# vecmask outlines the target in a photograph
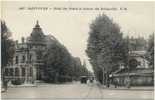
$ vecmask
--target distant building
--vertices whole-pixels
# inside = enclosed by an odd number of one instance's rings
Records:
[[[131,61],[131,64],[134,59],[135,61],[136,64],[137,62],[137,68],[148,68],[152,66],[149,66],[149,63],[147,59],[146,58],[146,51],[142,50],[140,51],[133,51],[129,52],[130,56],[129,60],[129,64]]]
[[[53,40],[56,41],[56,39],[52,36],[48,36],[44,34],[38,22],[38,20],[30,35],[30,36],[26,38],[28,39],[22,38],[22,43],[18,43],[18,41],[16,41],[16,47],[15,54],[13,60],[13,65],[10,65],[5,68],[5,78],[12,81],[19,80],[21,81],[21,83],[25,82],[32,83],[36,80],[41,80],[43,78],[43,74],[44,75],[42,70],[44,66],[43,65],[42,56],[47,47],[47,44],[52,42]]]
[[[137,67],[134,68],[129,70],[129,69],[122,67],[111,75],[112,80],[113,78],[113,83],[117,84],[118,85],[123,86],[127,85],[127,84],[129,81],[131,86],[153,85],[154,81],[154,72],[153,68],[150,67],[148,62],[145,57],[145,53],[147,52],[144,51],[132,51],[131,53],[130,51],[129,63],[132,63],[128,65],[132,65]]]

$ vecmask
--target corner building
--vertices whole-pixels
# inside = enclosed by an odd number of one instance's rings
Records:
[[[5,78],[10,81],[20,80],[21,82],[19,83],[33,83],[37,80],[42,80],[44,77],[43,69],[44,67],[42,59],[43,55],[44,54],[47,47],[47,44],[53,42],[51,41],[56,41],[56,40],[53,36],[49,36],[45,35],[44,34],[40,26],[38,20],[37,22],[30,35],[30,36],[25,39],[24,38],[20,39],[23,41],[20,43],[19,44],[17,40],[16,43],[16,47],[15,54],[13,60],[13,65],[10,65],[5,68]]]

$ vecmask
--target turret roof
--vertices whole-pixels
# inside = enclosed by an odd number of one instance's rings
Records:
[[[30,36],[29,41],[36,41],[34,42],[38,41],[40,42],[44,41],[45,36],[39,24],[39,21],[37,20],[36,24],[32,31]]]

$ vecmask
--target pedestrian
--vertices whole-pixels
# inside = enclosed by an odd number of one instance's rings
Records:
[[[115,80],[113,80],[113,85],[114,83],[115,88],[117,88],[117,79]]]
[[[110,78],[108,78],[107,81],[107,86],[109,89],[110,85]]]
[[[93,78],[91,76],[89,80],[90,80],[90,83],[93,83]]]
[[[4,80],[4,84],[3,82],[4,86],[4,92],[6,92],[8,87],[8,82],[5,78]]]
[[[130,78],[129,76],[126,80],[126,87],[129,88],[130,88]]]

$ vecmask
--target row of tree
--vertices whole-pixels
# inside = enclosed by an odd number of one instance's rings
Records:
[[[120,68],[118,67],[122,64],[126,67],[128,67],[129,63],[128,59],[129,55],[129,50],[142,50],[147,49],[146,46],[146,41],[145,39],[141,37],[137,38],[131,38],[127,37],[123,38],[122,33],[120,30],[120,27],[110,19],[107,15],[103,14],[104,15],[99,15],[92,23],[90,26],[90,30],[89,35],[87,48],[86,52],[93,67],[94,72],[97,79],[99,81],[104,84],[107,84],[109,78],[109,74],[110,74]],[[151,63],[149,63],[153,65],[154,46],[154,40],[153,36],[151,36],[148,48],[149,56]],[[104,79],[104,83],[103,81]]]
[[[1,21],[1,79],[3,83],[4,79],[4,70],[5,66],[8,66],[6,65],[12,63],[13,59],[13,57],[15,50],[15,46],[14,42],[11,38],[11,33],[7,26],[6,27],[5,21]]]
[[[63,82],[75,80],[78,80],[80,76],[87,75],[89,71],[87,69],[85,65],[84,67],[81,63],[80,58],[76,57],[73,57],[68,51],[66,47],[59,42],[57,41],[50,43],[46,51],[45,52],[43,59],[44,61],[44,69],[45,75],[44,80],[47,82]]]

